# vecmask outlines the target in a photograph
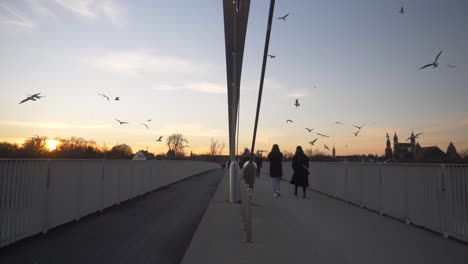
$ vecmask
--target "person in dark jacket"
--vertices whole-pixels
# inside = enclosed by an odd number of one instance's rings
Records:
[[[292,162],[292,167],[294,172],[290,183],[295,185],[295,190],[294,195],[298,196],[297,195],[299,185],[300,186],[302,187],[303,191],[303,198],[307,197],[306,196],[306,189],[309,185],[308,178],[309,173],[308,170],[309,166],[309,162],[308,158],[304,153],[301,146],[297,146],[295,155],[294,156]]]
[[[260,174],[262,166],[263,158],[262,160],[261,154],[260,152],[260,155],[255,157],[255,162],[257,166],[256,175],[257,178],[260,178]]]
[[[242,169],[245,163],[250,160],[250,152],[248,148],[245,148],[243,153],[241,157],[240,158],[239,165],[240,169]]]
[[[282,169],[282,165],[283,155],[280,151],[278,144],[274,144],[271,151],[268,156],[268,159],[270,163],[270,177],[272,177],[273,187],[273,196],[275,197],[279,197],[280,195],[280,181],[283,173]]]

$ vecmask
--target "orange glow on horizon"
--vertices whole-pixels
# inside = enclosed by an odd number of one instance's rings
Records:
[[[60,142],[56,140],[46,140],[46,148],[50,151],[52,151],[56,149]]]

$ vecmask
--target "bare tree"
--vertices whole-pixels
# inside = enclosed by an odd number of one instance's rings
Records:
[[[187,139],[185,138],[184,138],[182,134],[174,133],[167,138],[166,143],[169,149],[174,151],[176,156],[185,156],[185,152],[184,149],[186,144],[189,143]]]
[[[221,154],[224,149],[225,145],[224,143],[221,144],[217,141],[219,140],[213,140],[215,139],[211,138],[211,142],[209,150],[208,155],[214,156],[218,155],[222,155]]]
[[[462,151],[461,151],[459,155],[463,158],[464,158],[468,157],[468,148],[466,149],[465,149]]]
[[[37,137],[32,137],[25,140],[22,146],[23,151],[24,153],[24,157],[31,158],[37,158],[41,157],[47,153],[46,143],[47,137],[43,137],[35,136]]]

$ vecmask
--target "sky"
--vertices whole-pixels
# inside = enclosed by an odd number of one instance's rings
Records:
[[[107,146],[124,143],[129,144],[133,150],[146,149],[155,153],[167,152],[167,145],[154,141],[159,137],[181,132],[189,140],[188,152],[206,153],[212,138],[228,146],[227,95],[222,1],[208,0],[195,1],[58,0],[0,0],[0,140],[21,143],[26,138],[38,135],[53,138],[83,137]],[[468,148],[468,18],[468,2],[464,0],[413,0],[409,1],[335,0],[276,0],[275,18],[290,13],[285,21],[274,19],[269,52],[277,57],[268,60],[256,148],[269,151],[273,144],[279,144],[282,151],[293,151],[298,144],[310,149],[309,141],[319,138],[312,150],[327,152],[322,145],[336,146],[337,155],[358,154],[384,154],[387,132],[392,138],[395,131],[403,142],[412,132],[423,133],[418,140],[422,147],[436,145],[445,151],[450,141],[460,150]],[[269,1],[259,0],[251,3],[248,25],[241,85],[239,151],[251,144],[269,5]],[[46,97],[36,101],[17,104],[28,95],[40,92]],[[422,66],[432,62],[440,50],[439,68],[418,70]],[[366,124],[358,136],[353,135],[353,125]],[[113,98],[119,96],[121,101],[107,101],[101,93]],[[121,126],[114,118],[131,123]],[[331,138],[320,138],[315,132],[326,134]],[[299,99],[300,107],[294,107],[294,99]],[[397,13],[403,4],[406,14]],[[306,127],[316,129],[311,133],[305,131]],[[330,125],[338,120],[345,125]],[[290,118],[294,123],[285,123]]]

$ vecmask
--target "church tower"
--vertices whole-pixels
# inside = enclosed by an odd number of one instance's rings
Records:
[[[393,157],[397,159],[399,158],[398,147],[398,138],[396,132],[395,133],[393,139],[394,144],[393,149]]]
[[[390,159],[392,156],[392,151],[391,144],[388,133],[387,133],[386,137],[387,137],[386,145],[385,154],[385,159]]]
[[[415,150],[415,141],[416,139],[414,135],[414,132],[412,132],[410,138],[410,152],[414,152]]]

